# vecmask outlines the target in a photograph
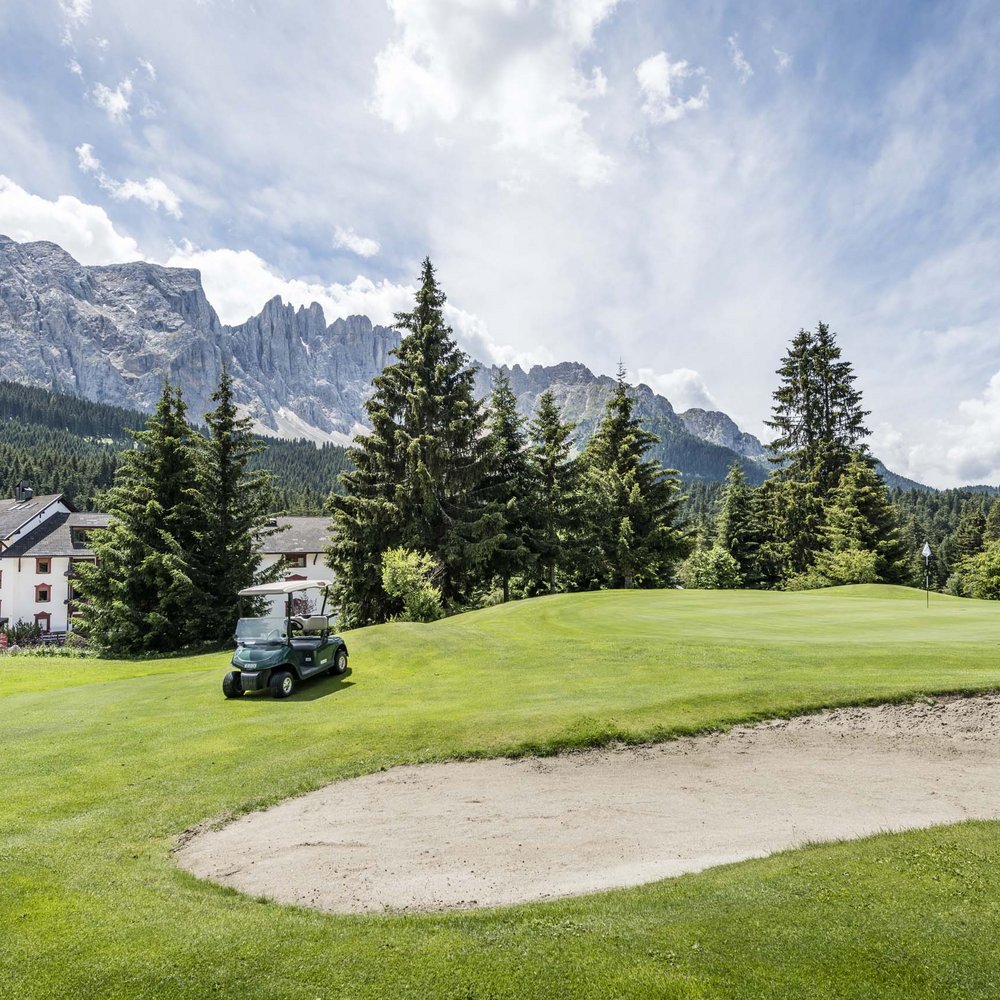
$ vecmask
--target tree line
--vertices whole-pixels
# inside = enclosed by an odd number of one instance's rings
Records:
[[[543,393],[530,421],[521,415],[507,377],[497,374],[488,401],[475,399],[471,360],[459,349],[443,316],[445,298],[429,260],[424,261],[414,310],[396,315],[396,325],[404,334],[394,362],[374,379],[374,392],[365,405],[372,433],[357,438],[349,456],[353,468],[341,476],[342,492],[331,496],[332,540],[328,555],[335,574],[335,592],[343,625],[356,626],[402,617],[426,618],[516,596],[605,587],[655,587],[670,584],[678,562],[690,551],[690,538],[679,520],[681,497],[677,475],[646,456],[656,439],[634,414],[634,400],[622,372],[597,429],[578,456],[572,447],[574,425],[564,420],[551,392]]]
[[[716,516],[703,523],[698,547],[682,569],[682,578],[688,586],[802,589],[861,582],[906,583],[910,552],[898,516],[865,442],[869,433],[861,398],[851,364],[843,359],[834,333],[822,322],[815,331],[799,330],[782,361],[769,424],[775,435],[769,447],[772,472],[761,487],[751,488],[739,468],[733,467],[721,492]]]
[[[402,338],[393,362],[376,377],[366,408],[372,432],[358,436],[326,486],[331,541],[328,553],[342,628],[400,619],[423,621],[485,604],[560,591],[667,586],[796,589],[860,582],[921,583],[924,566],[918,553],[925,538],[933,543],[933,582],[955,594],[1000,597],[1000,500],[977,494],[888,491],[867,448],[867,416],[853,371],[827,325],[797,333],[780,365],[772,412],[771,473],[761,486],[750,483],[737,462],[722,487],[694,483],[684,498],[676,472],[650,457],[659,439],[640,420],[623,369],[595,431],[579,451],[574,444],[575,425],[564,418],[551,392],[542,393],[530,418],[522,415],[507,376],[497,373],[487,401],[474,396],[474,369],[444,320],[445,296],[427,259],[413,310],[395,315]],[[201,428],[189,423],[180,390],[166,382],[155,412],[140,428],[124,426],[132,445],[117,456],[112,484],[101,500],[113,523],[93,540],[97,563],[80,569],[81,627],[102,650],[119,653],[159,652],[228,639],[237,614],[238,590],[262,580],[259,550],[277,503],[273,476],[259,465],[265,446],[235,406],[232,379],[225,370]],[[93,425],[84,407],[79,426],[109,434],[112,425]]]

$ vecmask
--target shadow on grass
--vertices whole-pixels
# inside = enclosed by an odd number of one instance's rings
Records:
[[[335,676],[317,676],[304,680],[297,680],[293,694],[287,699],[274,699],[268,690],[246,692],[242,698],[235,699],[236,703],[254,702],[261,699],[292,704],[296,702],[313,701],[321,699],[353,686],[357,683],[349,680],[353,670],[349,667],[343,674]]]

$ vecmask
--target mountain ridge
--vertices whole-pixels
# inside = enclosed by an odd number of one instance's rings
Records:
[[[281,437],[348,444],[367,427],[364,405],[372,390],[372,379],[388,364],[401,339],[398,331],[355,315],[328,322],[320,304],[295,307],[275,295],[258,314],[237,325],[223,325],[204,291],[199,270],[142,262],[90,266],[82,265],[58,244],[42,241],[22,244],[0,234],[0,377],[116,406],[151,412],[167,378],[181,386],[193,420],[212,408],[211,397],[224,364],[233,376],[235,400],[253,420],[255,432]],[[651,453],[667,468],[676,468],[684,478],[721,481],[735,460],[753,483],[764,481],[767,468],[765,447],[722,412],[691,409],[678,414],[669,400],[642,383],[634,387],[637,413],[661,440]],[[530,416],[541,393],[551,389],[567,420],[577,423],[576,441],[579,448],[595,429],[616,381],[572,360],[549,366],[490,366],[474,360],[476,393],[485,398],[498,370],[508,374],[522,413]]]

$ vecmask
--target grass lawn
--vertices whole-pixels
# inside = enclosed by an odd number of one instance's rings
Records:
[[[401,763],[463,755],[492,755],[655,738],[822,707],[1000,687],[1000,604],[952,599],[898,588],[855,587],[814,593],[617,592],[544,598],[469,614],[430,625],[391,625],[349,633],[352,674],[306,684],[286,702],[255,695],[230,703],[221,694],[226,655],[129,662],[0,657],[0,997],[480,998],[579,997],[995,997],[1000,994],[1000,824],[980,823],[810,848],[635,889],[485,912],[407,917],[339,917],[263,902],[199,881],[175,868],[168,852],[178,833],[206,818],[232,815],[344,777]]]

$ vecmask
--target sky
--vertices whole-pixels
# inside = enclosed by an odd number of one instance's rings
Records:
[[[870,415],[871,448],[892,470],[935,486],[1000,482],[1000,12],[995,0],[835,0],[826,4],[708,0],[93,0],[0,0],[0,232],[18,240],[53,239],[86,264],[141,259],[201,269],[207,294],[224,322],[240,323],[276,294],[297,305],[320,301],[329,319],[360,312],[383,324],[411,303],[421,259],[430,255],[449,300],[449,318],[463,347],[478,360],[527,364],[577,360],[603,374],[620,363],[675,404],[725,410],[745,429],[764,437],[780,359],[797,330],[828,322],[855,371]]]

